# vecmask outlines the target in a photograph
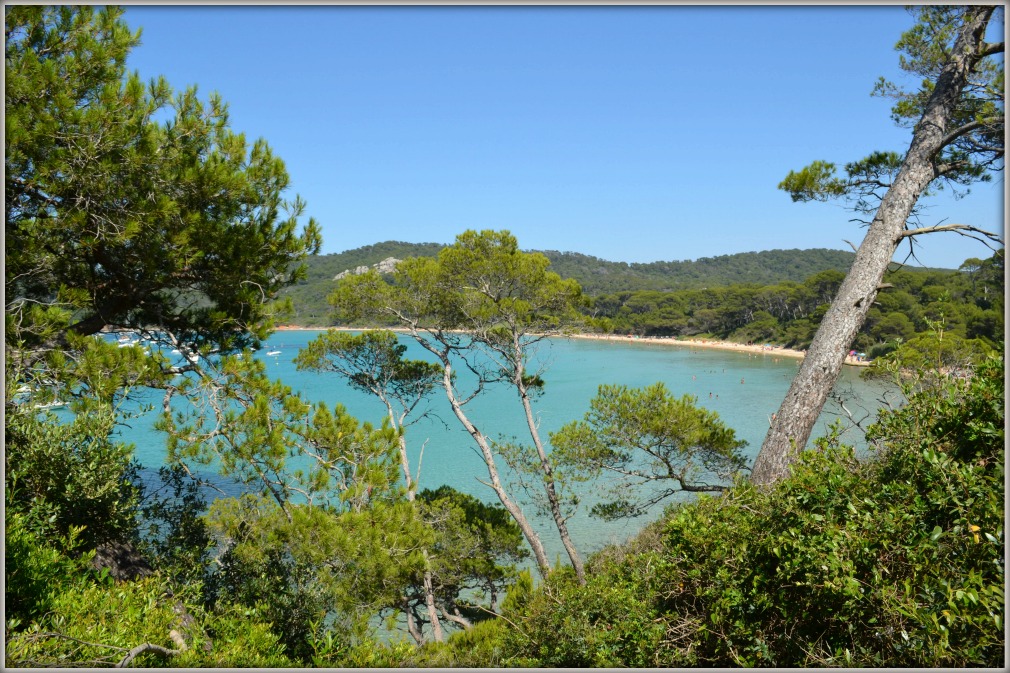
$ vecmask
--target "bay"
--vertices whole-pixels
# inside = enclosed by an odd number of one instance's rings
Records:
[[[543,342],[533,358],[534,365],[544,365],[545,391],[534,403],[543,438],[569,421],[581,419],[601,383],[640,387],[662,381],[674,396],[695,395],[698,405],[713,411],[748,444],[744,452],[752,464],[768,429],[770,416],[777,410],[800,364],[800,360],[768,353],[754,354],[677,345],[560,338]],[[430,400],[431,416],[406,429],[412,469],[416,470],[421,457],[420,488],[433,488],[446,484],[489,502],[497,501],[491,489],[480,482],[488,472],[472,439],[456,421],[443,394],[435,393]],[[322,332],[314,330],[276,332],[254,356],[266,362],[268,375],[285,383],[309,401],[344,405],[357,419],[378,425],[385,414],[380,401],[352,389],[337,375],[298,371],[292,361],[300,349]],[[485,434],[493,438],[529,437],[516,393],[508,388],[490,389],[466,406],[469,417]],[[607,544],[622,542],[659,514],[659,509],[637,519],[608,523],[587,515],[594,496],[589,491],[581,509],[568,523],[571,534],[582,554],[589,554]],[[134,444],[136,460],[152,470],[165,463],[165,436],[153,429],[155,410],[133,419],[121,438]],[[847,407],[859,416],[876,410],[885,388],[859,379],[856,368],[846,367],[835,390],[845,394]],[[540,532],[552,560],[565,557],[552,522],[525,508]],[[828,404],[812,436],[826,435],[829,424],[843,415],[837,405]],[[406,357],[431,360],[431,355],[407,337],[400,337],[408,348]],[[861,432],[852,428],[843,433],[843,441],[863,447]],[[136,401],[160,407],[156,391]],[[466,386],[466,376],[461,371],[459,385]]]

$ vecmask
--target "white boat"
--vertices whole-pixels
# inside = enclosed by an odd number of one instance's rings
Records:
[[[269,356],[277,356],[281,354],[281,350],[271,350],[273,351],[268,351],[266,354]]]

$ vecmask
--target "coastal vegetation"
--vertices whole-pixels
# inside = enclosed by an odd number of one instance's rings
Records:
[[[770,343],[800,350],[808,348],[821,321],[846,274],[831,266],[795,280],[784,278],[768,283],[752,281],[724,284],[718,279],[728,277],[758,278],[765,274],[748,271],[759,263],[735,265],[737,261],[758,260],[763,271],[767,262],[780,259],[774,253],[788,253],[788,259],[803,261],[802,265],[784,264],[781,269],[820,267],[818,251],[772,251],[720,257],[725,270],[715,275],[699,270],[694,280],[673,273],[665,278],[680,289],[643,289],[633,280],[627,280],[628,285],[615,292],[588,293],[579,327],[587,332],[658,337],[719,339],[741,343]],[[900,344],[930,331],[930,321],[944,320],[947,333],[978,342],[990,348],[1002,338],[1004,322],[1004,252],[1001,248],[985,259],[969,258],[957,270],[929,269],[894,264],[882,281],[887,286],[879,292],[850,348],[874,358],[892,351]],[[303,303],[300,293],[305,284],[289,289],[296,315],[318,317],[297,324],[320,327],[351,324],[326,310],[310,307],[316,301]],[[381,255],[425,256],[417,245],[379,245],[373,252],[353,258],[366,266]],[[551,269],[560,275],[581,282],[591,272],[575,269],[563,275],[552,260]],[[395,322],[374,317],[375,324],[390,326]],[[840,252],[836,251],[846,263],[851,263],[852,254]],[[319,262],[308,259],[309,269]],[[585,256],[565,253],[579,260]]]
[[[297,356],[298,367],[331,375],[382,401],[386,413],[376,425],[354,418],[343,405],[310,404],[254,355],[279,322],[291,320],[299,303],[281,295],[307,277],[304,261],[320,249],[320,229],[288,191],[287,170],[262,139],[250,145],[231,127],[224,102],[126,73],[126,56],[138,40],[116,8],[15,6],[6,8],[5,523],[5,666],[12,667],[689,666],[767,665],[1002,666],[1004,648],[1004,464],[1003,256],[967,261],[957,273],[894,271],[865,343],[879,358],[874,374],[890,378],[905,402],[883,410],[866,434],[872,454],[862,458],[831,434],[800,454],[788,475],[764,486],[751,482],[734,431],[689,396],[676,398],[660,384],[638,389],[603,384],[583,417],[546,436],[538,421],[538,395],[551,380],[534,356],[544,339],[581,329],[758,340],[791,334],[800,346],[842,282],[838,268],[767,285],[631,288],[601,284],[595,298],[552,268],[550,256],[524,251],[508,231],[465,231],[452,244],[407,257],[387,276],[372,269],[331,282],[328,299],[337,320],[399,326],[426,356],[409,360],[400,336],[385,330],[323,334]],[[434,394],[444,395],[484,461],[491,503],[444,485],[420,489],[423,440],[411,430]],[[631,540],[584,558],[566,523],[590,490],[604,495],[592,513],[605,518],[638,516],[661,503],[668,508]],[[141,389],[159,394],[157,431],[165,440],[165,465],[155,475],[136,464],[129,439]],[[509,390],[526,423],[522,440],[474,423],[466,406],[491,386]],[[555,534],[569,557],[552,563],[542,543]],[[537,506],[547,525],[536,527],[527,513]],[[699,493],[671,505],[671,495]]]
[[[672,507],[627,544],[608,548],[588,559],[589,583],[579,587],[570,572],[557,572],[536,589],[517,586],[496,620],[470,632],[385,661],[410,666],[666,667],[671,666],[823,666],[1002,667],[1004,660],[1004,364],[1001,355],[981,361],[970,380],[948,379],[912,393],[904,407],[883,412],[870,431],[875,455],[864,461],[830,436],[818,440],[816,449],[802,454],[791,475],[765,490],[743,480],[727,491]]]
[[[744,343],[772,343],[800,350],[807,349],[845,274],[828,270],[799,282],[786,282],[762,286],[751,284],[661,293],[652,291],[626,292],[595,296],[589,325],[602,332],[656,336],[717,338]],[[881,290],[850,347],[875,358],[895,349],[900,343],[930,331],[930,321],[945,320],[948,333],[979,340],[990,347],[1002,338],[1004,303],[1004,255],[1001,249],[985,260],[969,259],[955,272],[927,271],[896,268],[883,276],[888,287]]]
[[[816,332],[802,364],[773,421],[754,464],[752,481],[767,485],[787,475],[789,466],[806,446],[817,419],[843,367],[845,355],[866,319],[880,291],[885,288],[882,280],[899,246],[907,243],[911,257],[923,235],[953,232],[979,241],[995,250],[1003,245],[1000,231],[992,232],[971,223],[923,224],[920,200],[939,189],[968,190],[973,183],[988,182],[1003,169],[1005,125],[1004,46],[1000,29],[1004,15],[1002,6],[923,6],[910,8],[916,22],[897,42],[900,68],[914,77],[912,89],[880,77],[872,94],[892,99],[891,118],[898,126],[913,129],[910,144],[904,153],[875,150],[865,158],[844,165],[844,177],[836,177],[835,164],[818,160],[797,172],[791,171],[779,186],[796,201],[842,199],[868,228],[854,260]]]

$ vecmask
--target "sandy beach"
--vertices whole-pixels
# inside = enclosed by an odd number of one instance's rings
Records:
[[[645,343],[672,346],[713,349],[796,358],[802,359],[806,354],[802,351],[771,345],[746,344],[708,339],[683,339],[656,337],[643,337],[601,334],[573,334],[572,338],[634,343]]]
[[[679,347],[702,348],[733,351],[776,357],[786,357],[800,359],[805,358],[805,352],[768,344],[743,344],[732,342],[709,339],[685,339],[654,337],[642,337],[621,335],[580,333],[565,335],[569,338],[584,339],[611,342],[643,343]],[[844,364],[854,366],[867,366],[871,363],[846,356]],[[326,328],[308,328],[296,326],[285,325],[277,327],[277,331],[290,330],[313,330]],[[351,331],[358,331],[363,328],[345,327],[337,327],[336,329]],[[392,331],[404,331],[395,327]]]
[[[805,358],[805,351],[796,350],[770,344],[743,344],[732,342],[709,339],[683,339],[656,337],[644,337],[597,334],[577,334],[569,336],[573,338],[609,341],[620,341],[632,343],[645,343],[672,346],[725,350],[776,357],[786,357],[800,359]],[[846,356],[844,364],[855,366],[869,366],[869,362]]]

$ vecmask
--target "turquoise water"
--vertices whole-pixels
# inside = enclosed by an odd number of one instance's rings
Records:
[[[674,395],[693,394],[701,406],[716,412],[748,445],[744,452],[752,462],[768,429],[770,415],[777,410],[801,361],[769,354],[751,354],[683,346],[557,338],[540,346],[534,361],[547,365],[545,393],[535,402],[543,439],[569,421],[581,418],[601,383],[639,387],[662,381]],[[497,501],[492,491],[477,480],[487,478],[487,470],[475,445],[452,414],[444,395],[435,393],[429,406],[434,418],[423,419],[407,429],[412,471],[416,471],[421,448],[424,444],[419,487],[434,488],[446,484],[490,502]],[[256,356],[266,362],[269,376],[280,379],[311,402],[342,403],[356,418],[378,425],[386,412],[378,400],[351,389],[336,375],[297,371],[292,359],[319,331],[284,331],[273,335]],[[510,389],[489,390],[465,407],[471,420],[489,437],[529,437],[516,393]],[[588,554],[611,542],[619,542],[638,531],[649,518],[607,523],[588,516],[588,504],[569,521],[570,532],[580,550]],[[163,464],[165,456],[164,437],[152,429],[156,411],[135,419],[122,438],[135,444],[137,461],[153,469]],[[853,411],[860,407],[875,408],[882,389],[860,380],[856,369],[846,367],[836,390],[844,390],[851,401],[846,404]],[[552,559],[564,552],[551,523],[534,516]],[[815,429],[814,437],[824,434],[828,424],[840,414],[829,405]],[[407,338],[407,357],[431,360],[431,355]],[[860,444],[858,430],[845,434],[848,442]],[[146,401],[160,407],[160,396],[154,393]],[[461,387],[467,378],[460,372]],[[280,355],[265,355],[278,349]]]

